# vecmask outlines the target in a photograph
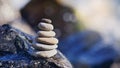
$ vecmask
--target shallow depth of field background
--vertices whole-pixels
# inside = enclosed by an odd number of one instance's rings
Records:
[[[55,29],[53,30],[57,33],[56,37],[60,40],[58,49],[68,58],[75,68],[120,68],[120,54],[119,56],[120,48],[120,1],[118,0],[8,0],[0,0],[0,25],[5,24],[9,24],[21,30],[22,31],[32,35],[36,35],[36,33],[38,30],[37,25],[43,17],[44,18],[48,18],[52,20]]]

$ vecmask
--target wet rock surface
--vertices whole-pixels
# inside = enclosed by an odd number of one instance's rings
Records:
[[[32,46],[32,44],[34,36],[29,35],[22,32],[17,29],[14,28],[8,25],[2,25],[4,26],[0,26],[0,68],[72,68],[72,67],[68,60],[62,55],[60,51],[56,50],[58,51],[56,55],[52,57],[48,58],[45,58],[35,57],[29,54],[35,49]]]

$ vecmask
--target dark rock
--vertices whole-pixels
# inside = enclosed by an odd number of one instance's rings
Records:
[[[23,19],[27,21],[27,22],[31,27],[32,28],[37,32],[39,30],[38,27],[36,27],[39,23],[43,17],[46,18],[50,19],[52,20],[52,24],[54,27],[54,29],[56,33],[56,37],[60,38],[58,39],[63,39],[76,32],[77,32],[79,27],[78,28],[77,18],[75,17],[73,9],[70,8],[61,4],[56,0],[32,0],[21,9],[21,14]],[[80,25],[82,25],[81,23]]]
[[[4,26],[0,26],[0,68],[72,68],[72,67],[68,60],[62,55],[60,51],[58,51],[58,53],[54,56],[50,58],[41,58],[35,57],[31,55],[30,54],[31,50],[32,52],[32,47],[31,45],[33,41],[32,41],[34,37],[34,36],[26,34],[8,25],[2,25]]]

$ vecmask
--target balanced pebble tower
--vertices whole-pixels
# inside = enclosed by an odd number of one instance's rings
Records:
[[[55,56],[53,55],[57,54],[57,49],[56,48],[58,47],[57,42],[58,44],[58,39],[55,38],[56,33],[53,31],[54,28],[52,24],[51,25],[52,21],[49,19],[47,19],[43,18],[41,22],[38,24],[38,28],[40,29],[37,33],[37,35],[34,41],[32,46],[35,48],[35,51],[31,54],[37,57],[49,58],[50,57]]]

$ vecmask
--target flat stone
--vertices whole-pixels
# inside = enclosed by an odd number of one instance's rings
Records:
[[[53,31],[38,31],[38,33],[37,33],[39,37],[53,37],[57,34]]]
[[[43,18],[42,21],[47,23],[51,23],[53,22],[49,19]]]
[[[53,45],[58,43],[58,39],[54,38],[37,38],[37,40],[36,38],[37,42],[44,43],[46,44]]]
[[[49,58],[57,54],[57,50],[55,49],[47,51],[35,51],[31,54],[34,56],[38,57]]]
[[[38,24],[38,28],[42,30],[48,31],[52,31],[54,28],[52,24],[44,23],[45,22],[41,22]]]
[[[40,50],[44,50],[45,51],[46,50],[50,50],[55,49],[59,46],[57,45],[49,45],[37,43],[34,43],[33,46],[35,49]]]

